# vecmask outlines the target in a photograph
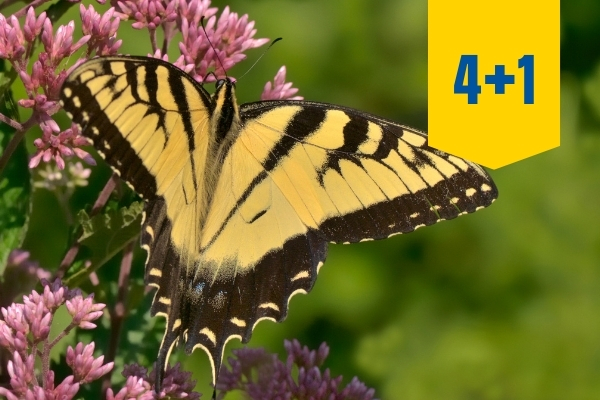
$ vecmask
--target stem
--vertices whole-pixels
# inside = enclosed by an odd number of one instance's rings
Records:
[[[165,22],[161,24],[161,25],[163,29],[163,35],[164,33],[162,49],[162,54],[167,54],[168,49],[169,45],[174,33],[174,29],[175,23],[173,22]]]
[[[50,342],[48,351],[53,347],[69,333],[72,329],[76,327],[76,325],[72,323],[70,323],[65,329]],[[47,342],[46,340],[45,345]]]
[[[156,33],[156,29],[151,29],[149,28],[150,37],[152,48],[153,53],[155,53],[158,48],[157,41]]]
[[[48,373],[50,369],[50,350],[75,326],[72,323],[67,326],[67,328],[63,331],[53,340],[49,343],[49,338],[46,338],[43,342],[43,349],[41,357],[42,369],[42,382],[44,387],[47,387],[48,382],[46,380]],[[54,316],[53,314],[50,323],[51,326]]]
[[[14,16],[18,18],[22,17],[26,15],[28,9],[31,7],[35,8],[42,4],[43,4],[49,0],[34,0],[13,14]],[[11,0],[6,0],[9,1]]]
[[[107,183],[103,189],[100,193],[98,198],[94,204],[90,214],[90,216],[94,216],[102,209],[109,199],[111,194],[116,187],[119,180],[119,176],[115,173],[113,173]]]
[[[16,129],[16,131],[0,158],[0,174],[8,162],[12,154],[15,150],[25,135],[29,128],[37,123],[37,117],[35,111],[33,114],[25,123],[21,124],[13,120],[8,118],[2,114],[0,114],[0,121],[6,123],[10,126]]]
[[[110,331],[111,333],[109,344],[109,348],[105,359],[106,363],[113,362],[117,353],[118,345],[124,320],[126,315],[126,303],[128,288],[128,284],[131,268],[133,256],[133,241],[131,241],[124,248],[118,282],[118,286],[117,301],[113,310],[110,311],[111,325]],[[104,376],[102,384],[102,394],[110,387],[112,372],[112,370]]]
[[[22,125],[18,122],[12,119],[11,119],[4,115],[0,113],[0,121],[5,123],[18,131],[22,131],[23,129],[23,125]]]
[[[118,182],[119,178],[114,172],[100,193],[90,213],[90,217],[95,215],[102,209],[109,199],[112,192],[115,188]],[[78,253],[80,246],[79,239],[76,241],[67,252],[55,274],[55,278],[63,278],[66,272],[73,262]],[[78,232],[76,236],[80,236],[80,232]]]

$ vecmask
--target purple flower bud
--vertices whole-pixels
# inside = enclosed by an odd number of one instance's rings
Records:
[[[142,378],[147,380],[148,378],[148,369],[138,364],[131,364],[129,365],[125,365],[123,368],[122,375],[127,378],[127,377],[131,377]]]
[[[42,32],[41,36],[41,40],[44,46],[46,53],[51,53],[53,45],[53,31],[52,24],[50,20],[51,19],[46,19],[43,24]]]
[[[17,395],[24,395],[26,392],[29,385],[33,382],[34,376],[34,368],[35,360],[34,355],[29,355],[24,361],[19,352],[13,352],[13,360],[8,362],[7,366],[7,370],[11,379],[10,378],[10,383],[13,390]]]
[[[300,96],[293,96],[298,92],[298,88],[292,88],[292,82],[285,83],[286,75],[286,70],[285,66],[282,66],[277,73],[274,79],[273,84],[271,82],[267,82],[264,88],[263,92],[261,96],[261,100],[301,100],[304,98]]]
[[[288,357],[286,363],[281,362],[276,356],[268,353],[263,349],[238,349],[233,351],[235,358],[229,358],[230,369],[224,368],[220,373],[216,387],[221,392],[219,398],[223,397],[226,392],[234,390],[243,390],[248,397],[253,399],[274,398],[290,398],[324,400],[372,400],[375,391],[367,388],[355,378],[344,390],[340,391],[339,386],[342,380],[341,376],[333,378],[328,369],[321,373],[319,367],[327,357],[329,349],[326,344],[322,344],[316,352],[304,347],[296,340],[284,342]]]
[[[24,302],[24,315],[29,324],[34,341],[36,343],[44,339],[48,336],[52,319],[52,315],[45,306],[41,300],[41,297],[34,291],[37,296],[26,296],[23,298]]]
[[[25,39],[18,20],[13,14],[8,21],[4,16],[0,14],[0,57],[5,58],[14,63],[18,63],[23,55],[25,54]]]
[[[23,309],[24,309],[23,304],[13,303],[9,307],[0,309],[4,317],[4,320],[9,327],[14,331],[21,332],[26,335],[29,333],[29,326],[25,318]]]
[[[42,299],[46,307],[50,310],[54,310],[63,304],[65,300],[65,287],[61,286],[58,287],[49,285],[45,285]]]
[[[11,352],[15,351],[13,332],[11,328],[2,320],[0,320],[0,346],[5,348]]]
[[[32,388],[28,389],[25,395],[25,399],[28,400],[34,400],[47,399],[44,389],[40,386],[34,385]]]
[[[44,79],[44,70],[42,65],[40,61],[37,61],[33,63],[31,78],[32,84],[31,82],[32,92],[38,91],[37,90],[40,86],[40,81],[41,83]]]
[[[25,23],[23,27],[24,37],[27,42],[33,42],[36,38],[41,32],[45,22],[46,18],[46,12],[42,12],[36,19],[34,7],[30,7],[27,12]]]
[[[19,398],[14,394],[12,392],[5,388],[0,386],[0,396],[5,396],[7,400],[19,400]],[[39,397],[42,398],[44,397]]]
[[[93,342],[84,347],[82,343],[78,343],[74,349],[70,346],[68,346],[66,359],[68,364],[73,370],[76,381],[80,383],[88,383],[93,381],[110,371],[113,367],[115,363],[111,362],[103,366],[104,355],[94,359],[93,354],[95,346],[95,342]]]
[[[32,108],[36,105],[35,100],[29,99],[21,99],[17,102],[21,107],[28,108]]]
[[[96,12],[91,4],[87,9],[82,5],[80,5],[80,13],[82,21],[82,29],[84,34],[90,36],[88,44],[90,51],[95,50],[97,55],[108,55],[116,53],[121,44],[121,40],[116,40],[116,35],[121,19],[125,19],[126,15],[115,11],[114,7],[110,9],[102,15]]]
[[[101,303],[93,304],[93,294],[84,299],[82,296],[77,296],[70,300],[67,300],[66,305],[69,312],[73,319],[73,323],[83,329],[92,329],[96,327],[96,325],[90,322],[95,320],[101,317],[103,313],[102,310],[106,305]]]
[[[38,152],[31,158],[29,164],[30,168],[34,168],[38,166],[41,160],[47,162],[54,159],[60,169],[64,169],[65,163],[63,157],[69,157],[73,155],[77,156],[90,165],[95,165],[95,161],[88,152],[77,148],[77,147],[90,144],[87,139],[79,135],[79,131],[73,123],[72,127],[56,135],[52,133],[54,126],[50,126],[55,121],[48,117],[48,125],[44,124],[42,126],[43,133],[41,138],[34,140],[34,145],[38,148]],[[42,114],[41,119],[45,116]]]
[[[179,362],[172,367],[168,367],[166,371],[163,379],[161,391],[158,395],[158,398],[183,398],[195,400],[200,398],[200,393],[193,391],[197,381],[191,379],[191,372],[182,371]],[[148,382],[154,386],[154,379],[156,375],[153,370],[148,377]]]
[[[127,378],[125,387],[123,388],[115,395],[112,389],[108,389],[106,395],[106,400],[127,400],[131,399],[144,400],[150,400],[154,399],[154,394],[149,383],[142,378],[138,378],[131,376]]]
[[[75,397],[79,389],[80,383],[74,382],[74,378],[71,374],[63,380],[58,386],[49,393],[46,390],[46,397],[53,399],[60,399],[69,400]]]
[[[14,345],[15,351],[17,351],[22,354],[25,354],[25,351],[28,349],[29,345],[27,338],[25,333],[21,331],[17,331],[14,336]]]
[[[43,153],[42,152],[38,152],[31,158],[28,164],[28,167],[32,169],[37,167],[40,163],[42,160]]]

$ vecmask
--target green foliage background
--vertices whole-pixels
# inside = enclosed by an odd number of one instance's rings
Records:
[[[354,374],[374,388],[379,399],[597,399],[600,392],[600,2],[573,0],[562,3],[561,147],[492,172],[500,192],[500,198],[489,210],[383,241],[330,247],[329,257],[311,294],[293,298],[288,319],[282,324],[264,322],[258,325],[249,346],[264,346],[283,355],[283,338],[296,338],[315,349],[324,340],[332,347],[328,364],[334,375],[343,374],[347,383]],[[265,81],[272,79],[280,65],[287,65],[288,77],[306,99],[351,106],[427,130],[427,2],[423,0],[297,0],[238,0],[226,2],[214,1],[213,5],[248,14],[255,21],[259,37],[284,37],[238,84],[239,102],[257,101]],[[47,268],[56,268],[70,242],[65,213],[52,193],[36,189],[28,234],[24,247]],[[137,249],[129,300],[132,314],[124,327],[118,361],[152,363],[158,346],[161,322],[148,319],[149,295],[143,296],[142,273],[145,253]],[[88,188],[78,189],[70,202],[72,216],[93,202],[110,174],[107,168],[96,168]],[[99,271],[101,286],[83,285],[102,301],[113,302],[120,260],[118,255]],[[200,350],[188,358],[181,350],[173,359],[180,359],[199,381],[199,389],[209,397],[210,370],[206,356]],[[146,32],[122,29],[123,53],[144,55],[151,49]],[[231,75],[240,77],[252,63],[239,64]],[[249,60],[255,60],[261,50],[249,52]],[[107,321],[99,329],[101,338],[108,329]],[[107,344],[95,335],[99,347]],[[234,340],[228,349],[240,346]],[[36,134],[29,134],[29,146]]]

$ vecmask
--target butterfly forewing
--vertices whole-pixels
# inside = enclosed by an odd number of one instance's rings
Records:
[[[272,150],[268,157],[282,153],[280,160],[269,172],[279,186],[289,185],[291,179],[297,190],[287,190],[286,194],[305,224],[320,230],[329,242],[354,242],[367,239],[380,239],[396,233],[410,232],[416,228],[477,210],[490,204],[497,196],[497,190],[489,175],[478,165],[428,147],[426,134],[390,121],[354,110],[327,104],[308,102],[290,102],[286,105],[276,102],[263,102],[242,106],[242,112],[246,122],[239,141],[246,136],[261,136],[262,132],[281,131],[280,139],[272,144]],[[280,113],[290,115],[289,122],[282,130],[280,126],[273,128]],[[266,157],[262,162],[267,170],[273,164]]]

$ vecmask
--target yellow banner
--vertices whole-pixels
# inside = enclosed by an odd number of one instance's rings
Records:
[[[464,0],[455,1],[428,0],[428,55],[429,145],[444,151],[470,160],[491,168],[498,168],[559,146],[560,140],[560,0],[508,0],[498,1]]]

